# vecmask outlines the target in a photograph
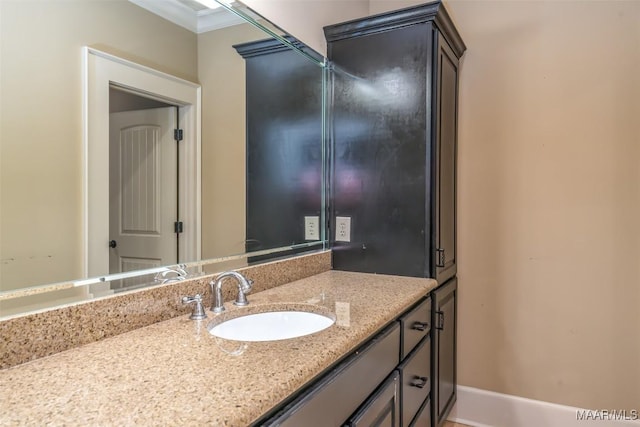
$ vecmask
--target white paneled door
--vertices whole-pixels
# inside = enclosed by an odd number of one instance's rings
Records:
[[[177,215],[177,152],[174,131],[176,127],[176,107],[110,113],[109,181],[109,235],[110,240],[109,273],[116,273],[177,263],[177,236],[174,229]]]

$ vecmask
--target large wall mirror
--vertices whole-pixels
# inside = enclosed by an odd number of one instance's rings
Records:
[[[324,64],[322,57],[240,3],[225,4],[209,0],[56,0],[28,2],[0,0],[0,317],[67,304],[178,279],[186,274],[200,274],[325,247]]]

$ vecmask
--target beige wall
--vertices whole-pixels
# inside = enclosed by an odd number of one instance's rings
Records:
[[[89,45],[190,80],[197,78],[196,36],[124,0],[32,2],[2,0],[0,4],[0,112],[0,259],[0,291],[28,283],[46,283],[80,277],[82,176],[81,47]]]
[[[203,87],[202,98],[202,167],[202,258],[206,259],[245,252],[246,220],[246,178],[245,159],[246,137],[245,121],[246,116],[245,65],[244,60],[232,46],[241,43],[265,38],[265,33],[248,24],[244,24],[198,35],[198,70],[200,81]]]
[[[369,0],[369,13],[372,15],[414,6],[425,3],[424,1],[417,0]]]
[[[557,403],[592,408],[637,408],[640,397],[640,78],[640,2],[514,1],[454,0],[446,3],[467,45],[460,79],[459,168],[459,380],[459,384]],[[369,11],[373,14],[421,3],[412,0],[370,0]],[[291,19],[304,21],[310,36],[329,23],[314,15],[301,12]]]
[[[531,2],[453,1],[447,4],[468,47],[461,69],[459,127],[459,276],[460,280],[459,379],[461,384],[557,403],[592,408],[638,408],[640,390],[640,2]]]

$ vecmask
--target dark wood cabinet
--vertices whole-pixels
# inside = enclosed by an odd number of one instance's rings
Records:
[[[438,50],[437,71],[437,86],[436,95],[437,99],[435,133],[435,148],[431,167],[435,170],[433,188],[435,192],[433,199],[435,225],[434,229],[435,259],[435,271],[433,275],[441,284],[456,275],[456,219],[457,123],[458,77],[458,58],[449,45],[440,34],[436,34],[438,41],[436,45]]]
[[[350,419],[344,426],[351,427],[400,427],[400,412],[399,375],[397,371],[394,371],[388,380],[384,383],[378,389]]]
[[[441,3],[436,2],[326,27],[328,57],[332,65],[331,104],[332,200],[330,217],[342,216],[351,217],[351,242],[335,241],[335,231],[331,233],[334,269],[435,278],[441,283],[456,274],[456,156],[458,89],[458,59],[464,52],[465,46]]]
[[[431,402],[429,397],[421,408],[418,414],[409,427],[432,427],[431,412]]]
[[[427,134],[427,82],[424,77],[429,64],[429,24],[422,24],[391,32],[378,32],[329,42],[329,57],[333,63],[333,198],[331,218],[338,216],[351,217],[351,242],[332,242],[334,269],[415,276],[431,276],[426,243],[429,218],[426,214]],[[398,64],[404,64],[405,70],[398,70]]]
[[[432,304],[430,296],[417,302],[414,306],[402,314],[381,332],[357,349],[331,370],[269,415],[255,424],[260,426],[351,427],[401,427],[418,426],[423,427],[431,425],[432,355],[430,325],[432,318],[431,310]]]
[[[417,347],[413,352],[400,366],[402,385],[401,396],[402,394],[402,418],[401,423],[403,427],[408,427],[419,412],[419,410],[429,395],[431,386],[431,357],[430,353],[431,349],[430,337],[428,335]]]
[[[304,216],[321,216],[323,109],[323,69],[276,39],[267,39],[233,46],[245,61],[246,83],[246,250],[250,252],[304,242]],[[262,258],[252,258],[252,262]]]
[[[416,307],[406,314],[399,318],[402,330],[401,339],[401,352],[400,359],[404,360],[418,344],[429,334],[431,327],[431,299],[427,298]]]
[[[377,424],[367,424],[365,420],[371,420],[374,415],[379,415],[380,426],[399,427],[399,400],[397,391],[398,381],[396,368],[398,364],[401,330],[399,323],[395,322],[355,351],[341,363],[282,408],[278,409],[274,415],[265,421],[259,421],[256,425],[265,426],[300,427],[338,427],[347,424],[360,426]],[[391,374],[392,385],[385,383],[380,386]],[[374,393],[375,397],[369,398]]]
[[[432,292],[433,305],[432,352],[432,376],[434,380],[432,384],[431,397],[433,402],[432,409],[433,425],[438,426],[443,423],[456,400],[457,368],[456,369],[457,351],[456,343],[457,333],[457,279],[453,278]]]
[[[328,56],[332,68],[330,90],[331,193],[330,228],[334,269],[341,270],[435,278],[441,286],[433,293],[430,350],[426,356],[417,354],[414,364],[431,363],[430,382],[431,392],[409,399],[416,391],[407,387],[407,403],[403,396],[402,425],[427,425],[424,418],[430,418],[433,426],[440,426],[444,421],[456,399],[456,293],[457,289],[456,210],[457,140],[459,60],[466,48],[441,2],[431,3],[325,27]],[[351,217],[351,241],[335,238],[335,219],[339,217]]]

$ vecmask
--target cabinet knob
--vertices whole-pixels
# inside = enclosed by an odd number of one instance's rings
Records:
[[[429,326],[430,325],[426,322],[421,322],[417,321],[412,324],[411,329],[419,331],[425,331]]]
[[[411,381],[410,385],[421,389],[424,388],[428,381],[428,377],[415,376],[413,380]]]
[[[114,240],[110,240],[109,245],[110,248],[116,248],[117,246],[117,242]]]

